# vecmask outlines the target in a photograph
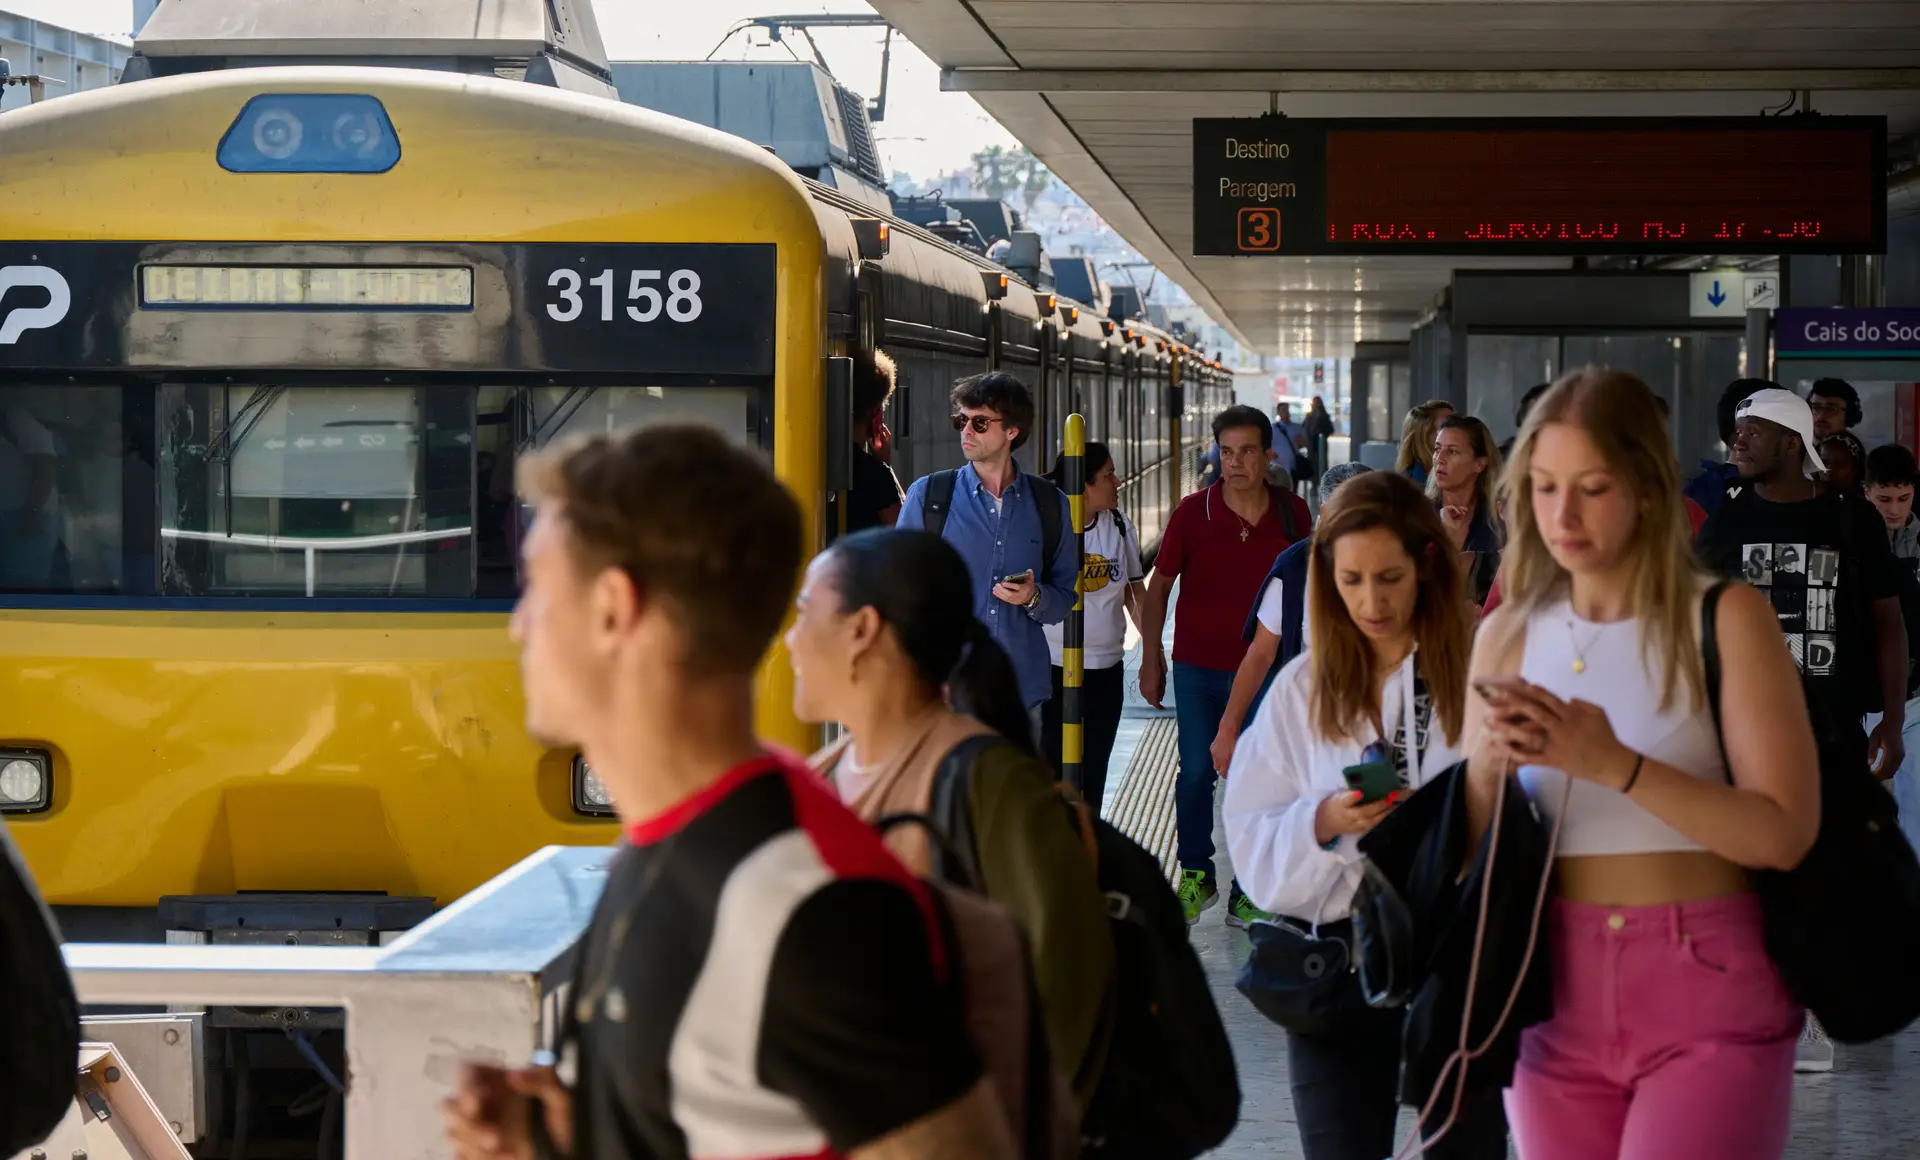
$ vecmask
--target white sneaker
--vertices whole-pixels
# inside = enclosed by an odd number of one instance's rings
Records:
[[[1796,1046],[1795,1071],[1804,1074],[1831,1072],[1834,1068],[1835,1050],[1832,1042],[1812,1015],[1808,1014],[1800,1037]]]

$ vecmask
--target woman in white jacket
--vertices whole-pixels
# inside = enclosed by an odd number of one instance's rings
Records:
[[[1350,938],[1350,910],[1361,872],[1357,841],[1401,799],[1459,760],[1471,634],[1457,554],[1439,517],[1415,483],[1384,471],[1346,482],[1325,508],[1314,538],[1307,599],[1313,647],[1283,669],[1239,743],[1230,766],[1223,814],[1234,871],[1256,905],[1304,926],[1316,924],[1320,937]],[[1343,984],[1353,990],[1331,1035],[1289,1034],[1289,1070],[1296,1116],[1306,1160],[1379,1160],[1393,1151],[1402,1013],[1366,1007],[1353,975]],[[1471,1099],[1428,1156],[1502,1160],[1506,1155],[1506,1122],[1498,1098]],[[1347,768],[1385,763],[1393,772],[1390,791],[1372,802],[1346,783]]]

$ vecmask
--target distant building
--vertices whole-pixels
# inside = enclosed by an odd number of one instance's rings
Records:
[[[46,98],[116,84],[131,53],[130,36],[85,34],[55,24],[33,20],[8,11],[0,0],[0,59],[6,59],[14,76],[37,75],[46,79]],[[17,85],[0,89],[0,110],[22,106],[30,100],[26,87]],[[140,8],[152,8],[152,3],[136,4],[136,18],[141,17]]]

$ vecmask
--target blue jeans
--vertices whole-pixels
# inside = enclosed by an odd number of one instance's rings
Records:
[[[1899,815],[1899,824],[1910,844],[1920,852],[1920,697],[1907,701],[1902,734],[1906,754],[1894,778],[1886,784],[1895,797]],[[1880,714],[1868,714],[1864,721],[1869,731],[1878,723]]]
[[[1210,748],[1220,726],[1236,674],[1173,661],[1171,677],[1175,702],[1180,767],[1175,789],[1178,859],[1182,869],[1202,870],[1214,875],[1214,793],[1218,775],[1213,768]],[[1251,722],[1272,678],[1271,672],[1244,716],[1241,731]]]

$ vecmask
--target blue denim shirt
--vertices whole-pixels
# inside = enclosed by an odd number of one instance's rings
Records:
[[[952,504],[941,535],[967,562],[975,591],[975,613],[1010,657],[1018,677],[1023,703],[1030,707],[1049,700],[1051,692],[1051,661],[1042,626],[1063,622],[1075,603],[1075,546],[1066,496],[1060,495],[1062,537],[1054,561],[1042,561],[1042,530],[1028,475],[1019,473],[1003,493],[999,514],[971,463],[958,469]],[[1038,584],[1039,602],[1032,611],[995,599],[991,588],[1005,577],[1031,568]],[[896,526],[909,529],[922,528],[927,477],[921,477],[908,488]]]

